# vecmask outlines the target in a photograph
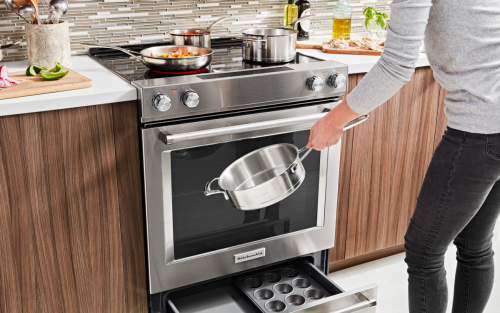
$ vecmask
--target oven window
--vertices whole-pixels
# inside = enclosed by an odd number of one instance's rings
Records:
[[[204,195],[205,184],[212,179],[217,177],[232,163],[241,157],[259,148],[278,143],[291,143],[300,148],[307,144],[309,131],[297,132],[187,149],[172,151],[171,156],[174,250],[174,258],[179,259],[268,238],[311,228],[317,226],[320,158],[320,152],[314,151],[302,162],[306,170],[306,177],[299,189],[281,202],[259,210],[247,211],[236,210],[221,194],[209,196]],[[212,189],[218,189],[218,185],[214,182]]]

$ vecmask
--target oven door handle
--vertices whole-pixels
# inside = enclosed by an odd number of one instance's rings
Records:
[[[265,129],[299,124],[316,122],[329,113],[327,112],[323,113],[320,113],[303,116],[267,121],[219,128],[178,134],[173,134],[162,132],[160,138],[164,143],[168,145],[176,143],[213,137],[242,133]],[[363,115],[346,124],[344,130],[349,129],[363,122],[368,119],[369,115]]]

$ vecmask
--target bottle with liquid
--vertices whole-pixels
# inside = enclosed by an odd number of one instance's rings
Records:
[[[310,24],[310,20],[304,20],[306,21],[299,22],[297,28],[298,32],[297,36],[297,40],[308,40],[309,38]],[[300,18],[306,15],[310,15],[311,13],[311,6],[308,0],[299,0],[294,3],[297,5],[298,9],[298,18]]]
[[[352,13],[352,7],[347,4],[348,0],[339,0],[339,2],[333,9],[333,27],[332,38],[338,38],[339,36],[343,36],[345,40],[350,40],[351,27]]]
[[[288,4],[285,6],[284,11],[284,26],[291,24],[293,22],[298,19],[298,6],[294,4],[294,0],[288,0]]]

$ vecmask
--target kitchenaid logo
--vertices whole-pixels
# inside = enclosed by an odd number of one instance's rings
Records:
[[[265,256],[265,248],[262,248],[260,249],[248,252],[235,255],[234,254],[235,259],[235,263],[239,263],[255,259],[260,258]]]

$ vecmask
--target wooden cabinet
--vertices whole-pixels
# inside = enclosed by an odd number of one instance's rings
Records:
[[[387,250],[389,254],[401,250],[405,232],[415,206],[418,193],[433,152],[440,139],[446,125],[446,119],[444,115],[444,100],[445,92],[435,80],[431,69],[427,67],[417,69],[411,81],[386,103],[370,113],[370,120],[345,132],[342,139],[342,149],[336,237],[336,245],[330,252],[330,269],[334,270],[366,260],[366,254],[384,255],[376,252]],[[352,90],[365,74],[349,75],[349,89]]]
[[[141,185],[136,101],[47,112],[0,117],[0,313],[34,312],[47,313],[62,312],[147,312],[146,272],[142,215]]]

